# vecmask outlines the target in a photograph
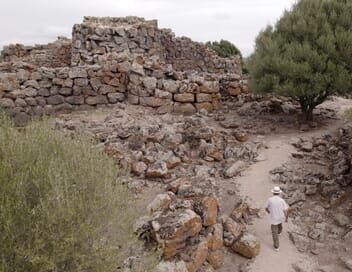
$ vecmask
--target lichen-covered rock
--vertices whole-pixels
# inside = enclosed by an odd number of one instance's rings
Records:
[[[145,172],[147,169],[147,165],[143,162],[134,162],[132,165],[132,171],[135,175],[140,176],[142,176]]]
[[[157,211],[161,211],[167,209],[169,205],[173,199],[175,195],[171,192],[166,192],[168,193],[159,194],[155,197],[153,201],[148,205],[147,209],[150,214],[151,214]]]
[[[253,235],[249,234],[244,234],[242,237],[231,246],[231,249],[235,252],[247,258],[253,258],[257,256],[259,254],[260,250],[260,243],[258,239]]]
[[[188,238],[196,236],[200,232],[202,228],[202,221],[199,215],[198,215],[193,211],[189,209],[180,209],[173,212],[169,212],[165,214],[162,214],[159,218],[155,219],[155,223],[158,227],[156,231],[156,238],[159,244],[163,245],[164,251],[164,257],[167,259],[171,258],[177,255],[178,253],[183,251],[186,245],[186,241]]]
[[[83,67],[72,67],[69,72],[69,77],[73,79],[76,78],[84,78],[88,77],[88,75],[86,69]]]
[[[168,174],[168,168],[166,162],[162,161],[156,161],[156,162],[150,165],[149,166],[146,172],[145,176],[148,178],[163,178],[167,176]]]
[[[206,260],[208,256],[208,245],[207,241],[203,240],[197,246],[191,257],[191,259],[192,261],[186,263],[187,268],[189,272],[197,272],[198,270]]]
[[[202,205],[202,211],[203,225],[206,226],[211,226],[215,224],[216,224],[217,220],[218,210],[219,206],[218,199],[214,197],[204,197],[201,203]]]
[[[221,223],[218,223],[212,226],[213,230],[211,234],[207,237],[208,239],[208,244],[209,250],[215,251],[223,247],[223,227]]]
[[[237,162],[232,164],[229,168],[226,169],[225,173],[225,177],[227,178],[231,178],[239,174],[244,167],[245,167],[245,163],[242,161],[237,161]]]

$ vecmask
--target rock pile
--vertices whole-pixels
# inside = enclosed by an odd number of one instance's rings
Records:
[[[251,258],[258,254],[259,244],[252,236],[247,235],[245,226],[256,213],[244,203],[239,202],[231,214],[224,216],[219,197],[229,192],[220,191],[220,183],[232,183],[240,172],[257,157],[260,146],[249,141],[244,142],[237,140],[236,136],[241,130],[230,125],[225,127],[219,126],[219,122],[215,121],[212,114],[198,114],[188,117],[177,115],[154,115],[151,109],[137,113],[138,107],[121,104],[116,105],[122,110],[105,110],[109,114],[95,120],[81,113],[66,115],[56,119],[56,128],[68,131],[87,132],[94,136],[98,146],[114,157],[122,169],[130,170],[134,176],[128,185],[138,193],[143,191],[147,186],[158,186],[160,192],[146,207],[146,216],[136,224],[136,229],[140,237],[150,244],[158,244],[163,250],[166,262],[159,265],[161,269],[180,269],[185,266],[190,271],[196,271],[200,267],[210,264],[214,269],[222,265],[225,245],[233,252]],[[240,165],[230,176],[224,171],[230,168],[234,169],[236,165]],[[231,199],[238,198],[231,192]]]
[[[205,182],[199,183],[198,179],[191,180],[182,178],[173,181],[167,186],[168,192],[158,195],[148,207],[150,215],[142,218],[136,223],[135,231],[143,239],[149,243],[153,241],[163,248],[163,255],[166,260],[179,260],[168,264],[175,269],[167,271],[179,271],[175,268],[181,264],[187,269],[183,271],[197,272],[204,265],[208,264],[215,269],[222,266],[224,255],[223,247],[227,246],[234,252],[248,258],[254,258],[259,254],[260,244],[256,237],[245,232],[246,228],[242,219],[249,216],[251,211],[246,204],[241,203],[235,208],[230,217],[226,216],[219,217],[219,203],[217,197],[207,194],[207,192],[216,191],[208,189],[214,185]],[[159,267],[165,267],[164,262]]]

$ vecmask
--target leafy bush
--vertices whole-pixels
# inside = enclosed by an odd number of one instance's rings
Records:
[[[58,271],[116,271],[123,258],[123,248],[134,239],[131,227],[135,219],[132,210],[134,206],[129,193],[119,181],[118,170],[112,159],[93,147],[90,139],[84,136],[70,137],[52,129],[49,122],[33,123],[19,130],[13,126],[9,119],[0,114],[0,255],[0,271],[5,272],[15,271],[19,272]]]
[[[260,92],[271,92],[292,97],[299,102],[307,120],[312,120],[314,107],[324,102],[328,95],[350,93],[352,89],[352,34],[351,30],[352,18],[352,1],[348,0],[300,0],[293,6],[292,10],[285,12],[283,16],[274,27],[270,26],[260,33],[256,41],[255,53],[250,57],[251,89]]]
[[[215,41],[213,42],[207,42],[206,45],[211,49],[215,51],[220,57],[225,57],[223,58],[230,57],[237,55],[240,55],[242,59],[242,56],[240,50],[232,43],[226,40],[220,40],[220,42]]]

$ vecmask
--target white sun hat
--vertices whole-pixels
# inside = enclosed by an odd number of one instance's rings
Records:
[[[281,193],[282,193],[282,191],[279,186],[275,186],[272,190],[272,193],[276,194]]]

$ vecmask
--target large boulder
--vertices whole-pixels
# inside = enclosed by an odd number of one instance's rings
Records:
[[[152,222],[155,234],[156,239],[159,244],[163,245],[164,249],[164,255],[165,259],[169,259],[175,256],[179,253],[183,251],[186,246],[186,240],[199,234],[202,228],[202,221],[199,215],[198,215],[193,211],[189,209],[180,209],[175,212],[164,213]]]
[[[260,250],[260,243],[258,239],[253,235],[249,234],[245,234],[237,241],[231,246],[231,249],[235,252],[247,258],[253,258],[257,256],[259,254]]]

